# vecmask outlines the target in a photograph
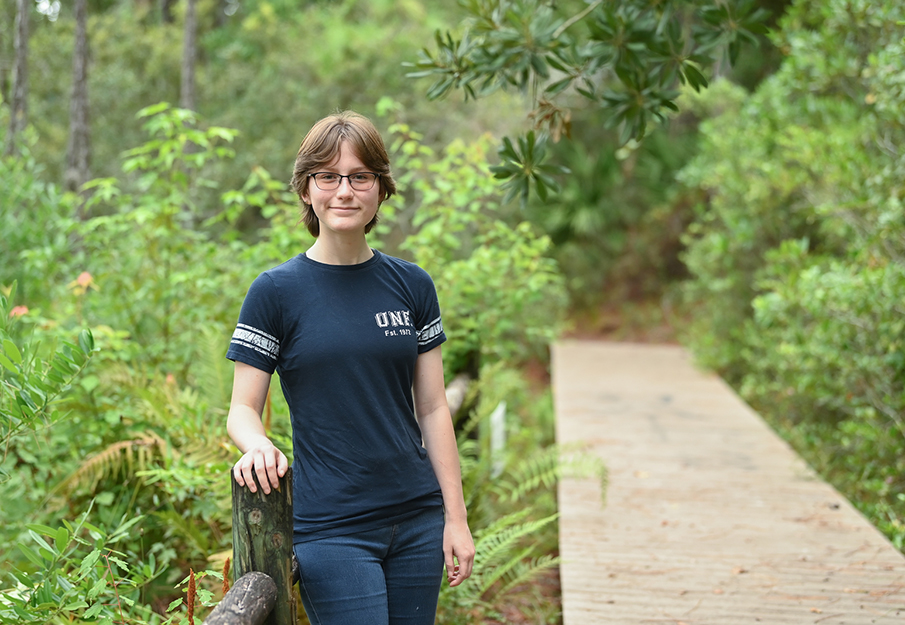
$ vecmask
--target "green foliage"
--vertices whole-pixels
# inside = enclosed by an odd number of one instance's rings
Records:
[[[0,230],[3,234],[3,243],[0,247],[0,267],[4,268],[0,283],[8,286],[15,281],[20,285],[20,296],[26,299],[35,308],[50,299],[49,294],[41,291],[38,286],[45,280],[52,283],[61,278],[55,259],[64,253],[71,243],[71,229],[74,222],[71,216],[71,205],[55,186],[47,182],[43,165],[39,163],[34,153],[37,149],[37,136],[32,127],[28,127],[20,140],[18,158],[0,158],[0,186],[5,190],[0,196]],[[8,107],[0,106],[0,136],[5,140],[9,111]]]
[[[404,124],[392,127],[397,136],[393,146],[399,168],[409,171],[402,181],[411,180],[411,189],[419,194],[412,223],[418,229],[406,239],[402,247],[412,253],[415,261],[433,276],[444,310],[444,325],[450,341],[446,356],[449,371],[476,370],[480,361],[518,362],[545,353],[547,344],[560,332],[566,300],[563,278],[549,256],[550,241],[525,221],[511,228],[500,215],[500,188],[486,161],[489,139],[485,138],[470,145],[458,140],[450,144],[441,158],[429,164],[424,163],[433,157],[433,151],[420,143],[420,137]]]
[[[703,125],[704,140],[700,156],[682,172],[684,181],[707,191],[708,202],[700,206],[688,232],[686,261],[694,277],[685,292],[695,305],[696,318],[689,337],[704,363],[717,368],[800,446],[801,452],[901,547],[905,514],[905,485],[900,478],[905,435],[902,418],[905,405],[905,312],[900,295],[905,287],[905,220],[901,182],[905,173],[905,157],[897,147],[905,140],[905,118],[902,114],[905,56],[900,23],[905,16],[898,2],[873,3],[832,1],[816,6],[801,1],[792,7],[775,39],[788,56],[780,70],[749,97],[728,88],[713,92],[726,112]]]
[[[221,245],[197,225],[203,220],[203,196],[217,186],[203,176],[204,167],[214,159],[221,160],[232,155],[232,151],[220,143],[233,141],[236,132],[218,127],[197,128],[194,113],[160,104],[139,111],[150,141],[124,154],[123,171],[132,177],[125,191],[114,178],[96,179],[84,185],[89,197],[85,208],[90,216],[77,228],[82,238],[80,261],[91,270],[91,279],[96,288],[77,313],[90,321],[103,317],[103,323],[128,333],[129,340],[139,343],[147,365],[185,373],[194,355],[194,336],[213,321],[225,324],[230,320],[226,316],[208,317],[226,292],[241,297],[225,273],[210,272],[207,267],[228,265],[231,253],[228,245]]]
[[[535,133],[532,131],[517,140],[517,148],[508,137],[504,138],[503,145],[499,151],[502,163],[492,168],[495,177],[502,179],[514,179],[514,184],[510,185],[503,202],[507,203],[516,197],[520,198],[523,204],[527,201],[532,182],[540,199],[546,201],[549,194],[557,192],[560,188],[551,175],[555,170],[549,165],[544,164],[546,153],[546,137],[536,138]]]
[[[123,551],[117,547],[141,521],[140,515],[120,521],[111,532],[88,523],[86,511],[75,524],[65,521],[57,528],[36,524],[28,525],[29,541],[19,542],[18,547],[30,566],[28,570],[16,569],[9,575],[16,583],[16,587],[0,591],[0,623],[14,625],[40,625],[70,623],[75,620],[106,623],[123,622],[124,615],[129,615],[131,622],[159,622],[151,610],[139,603],[142,588],[162,572],[152,556],[144,563],[136,564],[136,554]]]
[[[435,35],[436,53],[423,49],[409,77],[435,79],[427,94],[433,100],[453,89],[463,89],[467,98],[478,98],[499,89],[513,88],[531,95],[535,126],[557,139],[570,131],[571,109],[577,101],[602,109],[608,128],[618,128],[620,144],[641,139],[657,120],[664,121],[666,111],[676,110],[677,86],[684,83],[697,90],[707,86],[706,72],[723,50],[734,64],[743,42],[757,44],[767,12],[751,0],[723,2],[642,2],[550,2],[546,0],[469,0],[461,3],[467,13],[465,32],[459,40],[449,33]],[[542,166],[527,149],[515,160],[523,166],[500,171],[512,193],[524,195],[533,180],[542,198],[549,184],[537,175]],[[505,161],[512,161],[513,146],[506,144],[500,149]]]
[[[36,308],[14,319],[15,326],[33,325],[36,338],[66,337],[72,325],[88,324],[94,330],[83,334],[78,346],[44,340],[41,347],[12,349],[12,341],[4,341],[3,403],[5,423],[25,434],[8,443],[1,469],[16,477],[0,484],[0,494],[15,504],[3,508],[1,543],[10,545],[25,536],[30,518],[45,524],[63,522],[69,511],[86,509],[91,499],[99,502],[91,518],[98,528],[115,527],[123,514],[143,514],[142,532],[123,538],[123,548],[155,561],[162,581],[152,584],[144,601],[173,592],[166,584],[179,578],[184,563],[198,563],[226,547],[230,517],[227,472],[233,454],[225,444],[223,423],[231,381],[223,370],[223,340],[236,312],[222,307],[223,297],[233,298],[237,310],[243,288],[228,270],[243,270],[232,261],[237,242],[218,241],[212,220],[203,228],[203,197],[212,187],[203,174],[216,162],[231,155],[221,142],[232,140],[235,132],[215,127],[202,129],[192,113],[161,104],[141,112],[150,141],[126,153],[123,180],[97,179],[86,185],[80,209],[85,217],[71,228],[80,238],[65,252],[56,252],[52,242],[32,241],[40,252],[59,265],[59,275],[81,274],[51,300],[54,318],[41,318]],[[67,391],[71,419],[62,421],[64,411],[52,412],[57,395],[44,388],[52,382]],[[77,377],[93,350],[92,335],[101,349],[89,374]],[[1,324],[7,324],[9,306],[4,298]],[[52,421],[53,427],[37,428],[37,417]],[[21,414],[4,410],[18,401]],[[17,560],[5,548],[4,559]],[[199,387],[184,383],[197,377]],[[19,387],[34,401],[31,407]]]
[[[0,419],[0,445],[3,449],[1,457],[5,460],[18,436],[40,428],[50,426],[64,419],[67,413],[59,409],[62,397],[86,367],[95,349],[92,333],[87,329],[78,334],[77,343],[54,336],[49,345],[42,348],[40,341],[34,339],[16,340],[17,318],[29,313],[20,306],[18,310],[9,304],[15,296],[17,283],[13,282],[9,296],[0,295]],[[0,481],[11,479],[0,462]]]
[[[569,171],[562,179],[560,190],[544,200],[533,196],[520,210],[519,216],[529,221],[551,238],[551,254],[566,277],[572,308],[592,309],[600,303],[659,296],[671,282],[684,275],[684,269],[678,260],[679,238],[690,216],[688,192],[675,184],[675,175],[693,154],[696,143],[694,123],[686,116],[673,121],[669,128],[656,129],[640,143],[632,141],[617,150],[614,134],[602,128],[597,115],[589,116],[573,121],[574,132],[584,141],[562,141],[550,147],[557,162],[565,163]]]
[[[432,129],[431,141],[448,141],[483,118],[499,128],[509,125],[506,107],[427,104],[407,83],[401,63],[415,54],[425,37],[448,20],[449,4],[439,0],[351,0],[297,3],[284,1],[250,0],[241,2],[199,2],[196,78],[197,111],[213,125],[240,129],[235,159],[216,163],[216,178],[222,189],[239,189],[253,167],[263,167],[285,181],[303,133],[318,119],[338,108],[351,108],[373,116],[375,103],[388,92],[407,106],[409,122]],[[89,9],[88,29],[91,45],[89,88],[91,106],[92,175],[101,178],[120,176],[120,151],[145,142],[142,130],[133,122],[134,112],[162,101],[179,102],[184,3],[175,3],[175,23],[160,20],[160,4],[91,3]],[[58,20],[52,22],[34,12],[30,52],[30,119],[41,140],[32,153],[46,169],[48,181],[61,181],[67,141],[74,23],[71,4],[63,3]],[[0,21],[0,56],[9,64],[14,20]],[[211,215],[219,211],[215,196],[204,209]],[[262,223],[244,224],[249,229]]]

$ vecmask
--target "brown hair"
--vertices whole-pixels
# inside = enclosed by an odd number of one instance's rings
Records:
[[[309,182],[308,174],[313,173],[332,161],[338,156],[342,142],[347,140],[348,146],[369,170],[379,174],[381,203],[396,192],[396,185],[390,170],[389,158],[382,138],[370,119],[351,111],[341,111],[322,119],[314,124],[301,143],[294,166],[290,185],[299,197],[302,219],[309,232],[316,238],[319,234],[319,221],[311,205],[304,201],[303,196]],[[369,233],[378,220],[377,214],[365,227],[365,233]]]

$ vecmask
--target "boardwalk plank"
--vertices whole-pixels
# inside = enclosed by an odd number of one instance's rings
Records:
[[[559,486],[561,567],[564,625],[626,624],[721,625],[752,623],[884,624],[905,622],[905,558],[836,491],[824,482],[718,377],[695,370],[687,353],[680,347],[569,341],[553,347],[553,379],[559,443],[584,443],[608,465],[611,474],[606,506],[602,507],[598,485],[592,480],[563,480]]]

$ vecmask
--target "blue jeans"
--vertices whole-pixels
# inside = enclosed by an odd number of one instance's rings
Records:
[[[311,625],[434,625],[444,560],[442,549],[444,514],[440,506],[427,509],[400,523],[379,529],[295,544],[294,548],[300,571],[300,594]]]

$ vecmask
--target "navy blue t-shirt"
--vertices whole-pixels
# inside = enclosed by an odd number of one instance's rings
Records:
[[[364,263],[350,266],[321,264],[302,254],[262,274],[250,286],[226,357],[271,373],[277,370],[290,411],[293,435],[293,497],[295,542],[377,528],[397,522],[429,506],[442,504],[439,485],[422,443],[421,431],[415,418],[412,391],[415,362],[419,354],[433,349],[445,341],[435,287],[427,273],[414,264],[374,251],[374,256]]]

